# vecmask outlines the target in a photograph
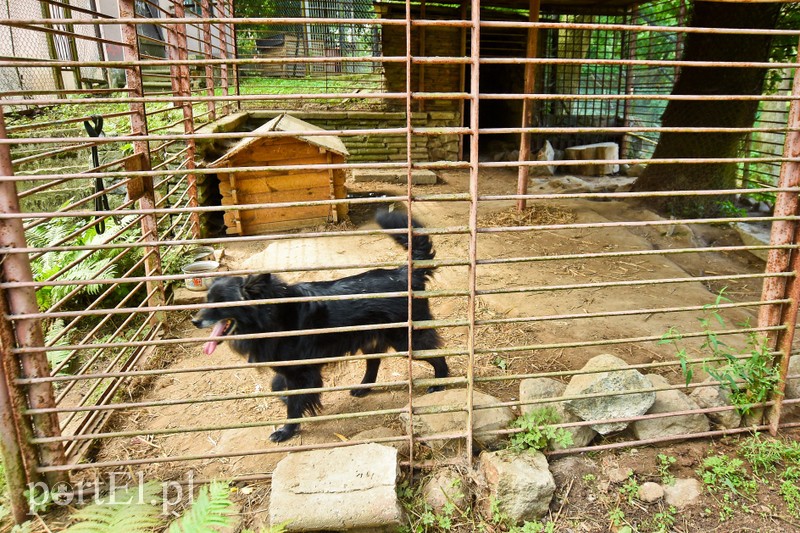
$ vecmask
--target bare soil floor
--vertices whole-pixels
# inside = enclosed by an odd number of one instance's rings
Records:
[[[669,280],[763,272],[764,262],[746,252],[697,252],[696,248],[742,244],[735,232],[726,226],[674,224],[630,201],[536,200],[525,221],[514,220],[512,201],[480,203],[479,222],[482,227],[533,224],[553,226],[535,231],[480,234],[478,241],[478,259],[505,260],[478,266],[478,290],[539,286],[535,292],[480,295],[478,303],[478,319],[536,317],[525,323],[481,325],[476,330],[475,376],[481,377],[578,370],[593,356],[609,352],[633,364],[674,361],[674,349],[651,341],[674,326],[683,331],[697,331],[700,311],[655,312],[659,309],[709,305],[722,287],[733,301],[757,301],[761,291],[760,279],[706,283],[688,281],[629,286],[553,289],[565,285],[643,280]],[[309,422],[289,443],[273,444],[267,438],[274,428],[260,423],[285,417],[284,405],[272,398],[255,398],[160,406],[133,410],[115,420],[115,431],[146,430],[148,435],[108,440],[97,452],[96,461],[104,461],[191,456],[199,459],[186,463],[161,462],[139,467],[148,478],[177,479],[193,468],[195,477],[224,479],[270,473],[288,446],[334,443],[376,426],[400,429],[397,414],[379,412],[403,408],[409,401],[405,385],[388,387],[360,399],[351,398],[346,389],[323,394],[323,415],[379,411],[375,416]],[[590,454],[585,471],[561,480],[553,510],[559,530],[588,531],[614,530],[607,517],[617,490],[603,476],[609,465],[630,466],[642,480],[656,472],[655,456],[660,453],[677,457],[676,473],[691,476],[710,449],[727,450],[728,442],[703,441]],[[355,272],[336,266],[405,260],[405,253],[384,235],[356,237],[343,234],[332,237],[242,244],[226,246],[226,265],[232,269],[246,265],[269,269],[316,267],[311,271],[285,274],[287,280],[328,280]],[[138,400],[159,401],[268,392],[271,374],[248,368],[229,371],[175,373],[153,380]],[[715,516],[716,498],[707,494],[698,506],[680,514],[674,530],[793,531],[796,525],[766,512],[751,514],[739,510],[723,523]],[[161,360],[177,371],[203,366],[239,364],[242,360],[223,343],[210,357],[203,354],[201,343],[187,342],[161,355]],[[415,202],[413,214],[431,228],[465,228],[468,220],[468,202]],[[249,525],[265,523],[268,482],[240,482],[251,489],[238,493]],[[433,236],[439,261],[466,261],[469,241],[466,234]],[[360,383],[364,363],[350,362],[329,366],[325,373],[325,386],[340,387]],[[441,172],[438,185],[414,187],[414,194],[467,192],[469,179],[464,171]],[[516,172],[486,171],[480,177],[480,194],[510,194],[516,189]],[[466,320],[466,297],[442,297],[431,300],[436,319],[453,321]],[[443,266],[438,269],[430,289],[467,289],[467,266]],[[410,365],[400,358],[383,361],[378,381],[384,384],[404,380]],[[477,388],[507,401],[517,399],[519,380],[484,382]],[[201,338],[209,333],[192,328],[187,314],[173,314],[168,335],[177,338]],[[448,349],[467,349],[467,328],[457,325],[440,329]],[[347,184],[351,192],[405,194],[405,187],[374,183]],[[661,504],[622,504],[632,524],[656,513]],[[371,220],[376,206],[353,206],[350,216],[356,227],[376,227]],[[724,311],[729,327],[757,316],[755,306]],[[464,376],[467,370],[467,358],[456,355],[449,360],[455,376]],[[675,365],[655,370],[677,385],[683,379]],[[430,377],[430,367],[423,362],[412,363],[414,378]],[[503,353],[502,348],[538,344],[551,348]],[[562,229],[558,224],[603,223],[603,227]],[[580,317],[598,312],[641,310],[635,314]],[[533,184],[530,191],[559,192],[562,188]],[[201,430],[197,428],[253,424],[253,427]],[[161,435],[159,430],[193,429],[186,433]],[[613,442],[632,437],[624,433],[599,442]],[[763,505],[770,506],[776,495],[767,491]],[[229,453],[241,455],[219,459],[204,456]],[[516,262],[512,258],[533,256],[536,261]],[[650,221],[664,222],[653,227],[637,224]],[[637,250],[639,255],[608,255]]]

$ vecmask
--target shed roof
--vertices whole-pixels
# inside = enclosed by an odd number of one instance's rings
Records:
[[[286,114],[281,114],[253,131],[254,135],[272,131],[289,132],[327,131],[324,129]],[[343,156],[350,155],[343,143],[336,135],[301,135],[295,137],[309,144],[316,146]],[[253,145],[264,141],[265,137],[253,136],[242,139],[223,156],[207,166],[214,168],[218,167],[237,155],[245,151]]]

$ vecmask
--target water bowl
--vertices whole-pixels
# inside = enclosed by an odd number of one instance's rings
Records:
[[[215,272],[219,269],[220,264],[215,261],[196,261],[182,267],[183,273],[188,275],[197,274],[203,274]],[[191,277],[184,280],[187,289],[195,291],[204,291],[208,289],[213,281],[213,277]]]

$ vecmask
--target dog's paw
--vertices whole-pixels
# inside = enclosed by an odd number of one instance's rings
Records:
[[[271,434],[269,438],[273,442],[283,442],[289,439],[294,436],[297,430],[296,427],[292,427],[291,425],[285,425]]]
[[[350,390],[350,394],[351,396],[359,398],[367,396],[370,393],[372,389],[370,388],[361,388],[357,389],[352,389]]]
[[[444,390],[444,387],[442,386],[431,386],[425,391],[429,394],[434,392],[438,392]]]

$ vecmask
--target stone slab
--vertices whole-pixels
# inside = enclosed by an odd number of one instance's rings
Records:
[[[396,481],[398,476],[397,449],[373,443],[354,446],[289,454],[278,463],[273,474],[269,513],[272,526],[284,524],[285,531],[397,530],[402,522],[402,511],[397,498]]]

